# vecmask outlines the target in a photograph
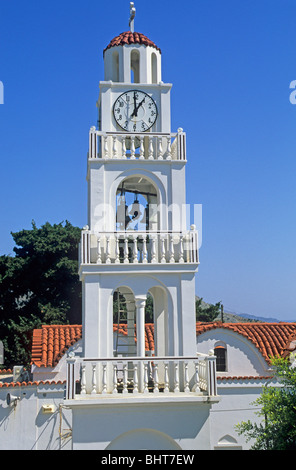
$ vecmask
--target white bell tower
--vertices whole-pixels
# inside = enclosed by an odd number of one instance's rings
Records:
[[[89,150],[87,164],[88,202],[88,225],[82,232],[79,272],[83,287],[83,329],[84,357],[111,358],[121,354],[115,347],[113,337],[113,305],[116,298],[122,298],[128,334],[129,355],[143,359],[147,353],[145,346],[145,306],[148,294],[153,299],[155,356],[168,357],[196,356],[195,281],[195,274],[198,268],[198,242],[195,227],[190,225],[187,216],[185,192],[186,143],[183,129],[171,132],[170,103],[171,84],[162,82],[161,63],[161,51],[152,41],[142,34],[134,31],[135,8],[131,3],[130,30],[112,39],[104,51],[104,80],[99,83],[98,114],[98,128],[92,127],[89,136]],[[112,378],[106,381],[106,387],[112,387]]]

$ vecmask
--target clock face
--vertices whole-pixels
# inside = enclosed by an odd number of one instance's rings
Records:
[[[153,126],[157,118],[157,106],[153,99],[145,92],[137,90],[130,90],[120,95],[116,100],[114,104],[113,111],[114,117],[118,125],[124,130],[128,132],[136,132],[140,133],[146,131]]]

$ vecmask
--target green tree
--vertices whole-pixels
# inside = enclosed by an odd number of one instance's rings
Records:
[[[196,320],[202,322],[210,322],[214,321],[217,317],[219,315],[221,306],[221,302],[219,302],[215,304],[206,304],[204,303],[202,298],[197,298],[196,301]]]
[[[47,223],[39,228],[32,221],[32,229],[19,231],[11,234],[15,243],[14,256],[1,255],[0,261],[0,338],[3,342],[5,353],[5,366],[10,367],[17,363],[26,364],[30,363],[31,338],[32,330],[43,324],[59,324],[68,323],[72,324],[81,322],[81,285],[78,275],[78,246],[80,238],[81,229],[67,222],[53,225]]]
[[[271,361],[275,371],[275,375],[279,380],[280,386],[272,386],[267,384],[263,389],[261,396],[253,403],[260,408],[256,414],[261,418],[259,422],[252,423],[250,420],[241,423],[236,426],[238,433],[246,436],[247,442],[254,439],[251,449],[256,450],[296,450],[296,368],[292,368],[288,360],[280,357],[276,357]]]

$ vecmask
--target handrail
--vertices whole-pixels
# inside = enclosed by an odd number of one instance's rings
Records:
[[[169,161],[173,160],[186,161],[186,135],[182,128],[178,128],[178,132],[171,133],[153,132],[140,133],[142,132],[130,133],[119,131],[98,131],[95,127],[91,127],[89,135],[89,146],[88,159],[92,160],[97,159],[101,159],[108,160],[112,159],[145,160],[165,160]]]
[[[75,363],[79,363],[81,370],[80,376],[81,388],[80,395],[101,395],[123,393],[131,393],[138,394],[151,392],[156,393],[191,393],[212,396],[217,396],[216,373],[216,356],[197,353],[197,356],[163,356],[90,358],[72,357],[67,360],[67,376],[66,399],[75,399]]]

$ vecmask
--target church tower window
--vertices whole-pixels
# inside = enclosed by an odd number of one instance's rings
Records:
[[[216,357],[216,368],[217,372],[226,372],[227,370],[227,350],[226,345],[217,344],[214,349],[214,354]]]
[[[132,50],[131,55],[131,83],[139,83],[140,81],[140,58],[140,54],[138,50]]]
[[[157,58],[155,53],[152,53],[151,58],[151,68],[152,82],[153,84],[157,83]]]

